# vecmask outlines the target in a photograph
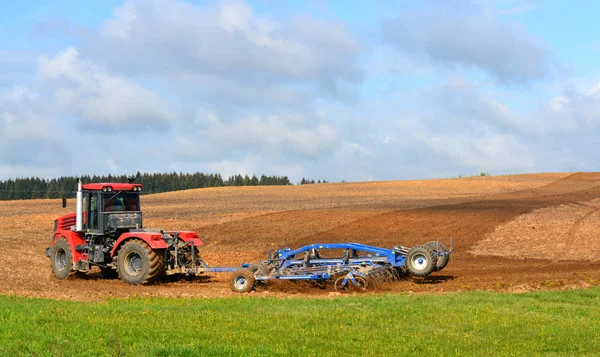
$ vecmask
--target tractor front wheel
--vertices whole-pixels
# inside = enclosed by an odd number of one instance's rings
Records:
[[[70,246],[68,242],[65,238],[61,238],[53,245],[51,253],[51,265],[53,274],[59,279],[64,279],[68,278],[72,270],[73,263],[72,254]]]
[[[132,285],[145,284],[153,281],[159,278],[164,271],[164,260],[161,254],[157,254],[148,244],[140,240],[135,239],[126,242],[120,249],[117,258],[117,271],[120,278],[125,282]]]

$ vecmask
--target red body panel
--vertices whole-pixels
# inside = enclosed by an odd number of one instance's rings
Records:
[[[203,246],[203,242],[202,241],[199,237],[198,233],[193,231],[179,231],[179,238],[183,240],[185,242],[192,241],[194,246]],[[167,231],[170,235],[174,236],[177,231]]]
[[[162,234],[154,232],[129,232],[123,234],[117,239],[111,252],[111,257],[115,255],[120,245],[127,240],[135,238],[140,239],[147,243],[152,249],[167,249],[168,247],[166,243],[163,239]]]
[[[115,191],[131,191],[135,187],[140,187],[144,188],[142,184],[117,183],[93,183],[91,184],[86,184],[82,185],[82,190],[95,191],[99,191],[106,187],[111,187]]]
[[[70,246],[73,258],[73,264],[83,260],[88,260],[87,254],[76,250],[76,246],[86,244],[84,232],[76,232],[72,229],[76,223],[76,213],[71,213],[56,219],[52,242],[53,247],[57,240],[63,237],[67,240]],[[111,251],[111,258],[115,255],[122,244],[131,239],[139,239],[144,241],[153,249],[167,249],[168,247],[161,233],[153,232],[145,232],[131,232],[123,233],[116,241]],[[110,186],[113,190],[120,191],[130,191],[135,187],[139,186],[144,187],[140,184],[112,183],[101,183],[97,184],[91,184],[83,185],[82,189],[90,191],[100,190],[104,187]],[[189,231],[169,231],[167,233],[173,236],[177,233],[179,238],[185,242],[190,242],[197,247],[204,245],[197,232]],[[84,211],[83,220],[85,224],[86,214]]]
[[[57,228],[54,233],[53,240],[50,246],[54,246],[57,240],[63,237],[67,240],[70,246],[74,262],[77,262],[83,259],[88,258],[85,255],[75,249],[76,245],[86,244],[83,233],[78,233],[70,229],[75,225],[75,212],[67,215],[57,218]]]

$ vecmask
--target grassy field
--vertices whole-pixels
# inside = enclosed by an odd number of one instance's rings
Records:
[[[143,355],[173,356],[240,355],[362,355],[591,355],[600,354],[600,288],[562,292],[540,292],[515,295],[492,293],[455,293],[444,295],[400,295],[354,296],[331,299],[282,299],[247,297],[220,299],[170,299],[160,298],[138,299],[116,299],[98,303],[88,303],[5,296],[0,296],[0,355],[114,355],[138,356]]]

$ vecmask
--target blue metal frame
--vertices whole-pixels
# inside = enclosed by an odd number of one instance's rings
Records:
[[[305,246],[295,250],[287,249],[275,251],[277,258],[272,260],[294,261],[296,255],[306,252],[312,249],[346,249],[370,253],[374,253],[374,256],[363,257],[359,258],[349,258],[351,262],[359,264],[363,262],[371,263],[376,262],[380,263],[385,262],[390,264],[395,267],[400,267],[405,265],[405,257],[398,248],[391,249],[383,248],[356,243],[329,243],[327,244],[314,244]],[[342,259],[331,258],[330,261],[324,261],[328,259],[321,259],[321,263],[329,265],[344,263]]]
[[[356,243],[328,243],[324,244],[310,244],[294,250],[287,248],[275,251],[273,255],[267,252],[267,259],[259,262],[268,270],[266,274],[259,272],[255,275],[256,281],[262,281],[274,279],[287,280],[302,280],[323,281],[336,276],[343,277],[342,286],[346,286],[350,282],[355,285],[359,285],[354,276],[367,277],[365,271],[372,272],[382,269],[402,269],[406,264],[406,255],[408,248],[399,246],[390,249]],[[207,272],[219,273],[224,272],[233,272],[249,267],[249,264],[244,264],[240,267],[210,267],[202,260],[199,267],[185,268],[185,273],[191,275],[197,275]],[[344,256],[337,258],[323,258],[310,256],[312,252],[332,249],[345,250]],[[438,256],[448,255],[454,251],[453,240],[451,240],[451,250],[443,252],[437,252]],[[304,253],[307,255],[302,259],[298,259],[297,256]],[[363,255],[358,255],[359,251]]]
[[[384,248],[356,243],[327,243],[325,244],[310,244],[294,250],[288,248],[275,251],[273,256],[268,256],[266,260],[260,262],[266,266],[275,267],[265,276],[257,275],[255,280],[268,280],[272,279],[291,280],[326,280],[335,275],[346,273],[343,286],[350,280],[354,285],[358,285],[353,275],[365,277],[361,270],[368,266],[372,269],[383,268],[403,268],[406,264],[406,253],[408,248],[404,247]],[[311,258],[297,259],[298,255],[304,253],[308,254],[312,249],[317,250],[339,249],[364,253],[355,257],[339,258]],[[439,256],[449,255],[454,250],[452,239],[451,244],[452,248],[448,251],[436,253]]]

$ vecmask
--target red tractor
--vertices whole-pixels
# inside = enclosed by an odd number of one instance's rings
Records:
[[[66,279],[73,271],[86,273],[97,265],[104,277],[120,278],[128,284],[143,284],[155,281],[165,275],[200,275],[206,266],[199,255],[198,247],[203,244],[196,232],[188,231],[169,231],[144,229],[140,204],[140,195],[143,185],[131,183],[100,183],[83,185],[79,181],[76,197],[76,212],[60,217],[54,221],[54,232],[50,248],[46,248],[46,255],[50,258],[53,274],[60,279]]]

